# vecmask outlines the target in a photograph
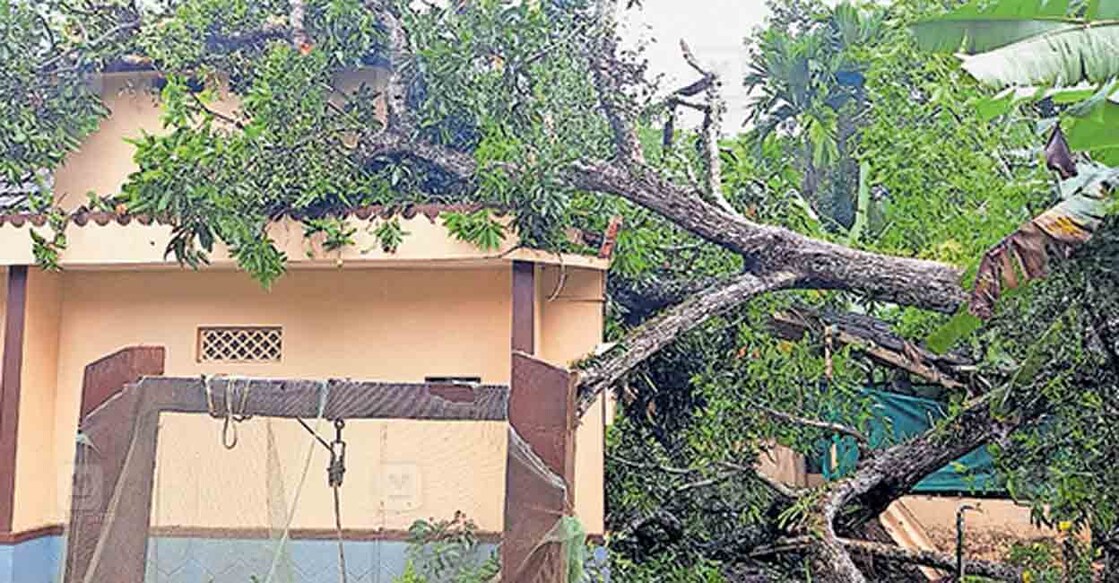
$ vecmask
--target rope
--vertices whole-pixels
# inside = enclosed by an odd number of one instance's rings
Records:
[[[228,450],[234,449],[238,442],[238,435],[237,424],[249,419],[253,416],[246,414],[249,391],[251,384],[247,378],[242,381],[241,389],[240,412],[234,412],[235,379],[230,379],[225,385],[225,416],[222,431],[222,445]]]
[[[328,468],[328,482],[332,489],[333,495],[333,507],[336,530],[339,570],[339,583],[347,583],[347,573],[344,549],[340,505],[340,488],[343,481],[345,470],[345,456],[346,444],[342,438],[342,433],[345,423],[341,418],[334,421],[336,437],[330,448],[331,458]]]
[[[334,519],[335,523],[339,573],[339,583],[347,583],[347,573],[340,503],[340,489],[343,483],[346,469],[345,465],[346,443],[342,437],[342,431],[346,425],[343,419],[336,419],[333,423],[335,430],[335,440],[328,442],[306,423],[302,419],[296,418],[301,426],[311,434],[313,438],[329,452],[330,458],[327,468],[327,476],[328,486],[332,489]]]
[[[201,374],[201,378],[206,399],[208,415],[215,418],[220,417],[224,418],[221,434],[221,442],[224,448],[230,450],[235,449],[239,438],[236,424],[252,419],[252,415],[247,413],[249,394],[251,387],[251,380],[247,378],[241,379],[242,383],[239,393],[236,387],[236,378],[227,379],[224,392],[224,415],[220,415],[215,402],[212,385],[213,378]]]

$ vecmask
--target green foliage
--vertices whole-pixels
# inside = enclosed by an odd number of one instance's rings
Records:
[[[480,209],[471,213],[457,212],[446,212],[441,215],[444,225],[452,236],[462,241],[471,243],[484,250],[495,250],[499,248],[505,237],[505,228],[503,224],[494,218],[488,209]]]
[[[926,48],[950,51],[960,47],[961,37],[967,37],[966,47],[971,54],[963,56],[963,68],[984,84],[999,87],[1027,87],[1033,90],[1025,94],[1057,104],[1072,104],[1062,108],[1061,117],[1066,123],[1074,149],[1090,151],[1098,161],[1119,165],[1119,116],[1115,112],[1119,107],[1109,100],[1115,93],[1115,79],[1119,74],[1115,52],[1119,37],[1119,26],[1114,21],[1119,9],[1112,0],[1070,4],[1067,0],[1022,2],[1010,0],[988,3],[976,0],[945,14],[918,22],[914,29]],[[1011,92],[987,104],[1003,112],[1018,101]]]
[[[32,182],[40,171],[51,169],[60,163],[66,154],[77,147],[83,137],[95,129],[106,111],[89,83],[88,73],[81,65],[100,56],[97,50],[86,51],[76,64],[62,59],[73,45],[84,41],[86,35],[98,35],[104,25],[101,20],[88,22],[88,28],[80,32],[55,24],[51,15],[56,7],[54,2],[31,3],[13,0],[1,0],[0,6],[0,138],[0,178],[12,184]]]
[[[353,236],[358,232],[356,228],[348,224],[345,220],[334,217],[308,219],[304,221],[304,237],[309,238],[322,234],[322,246],[325,251],[336,251],[354,244]]]
[[[387,253],[395,253],[404,238],[408,233],[402,229],[398,217],[392,217],[392,218],[381,221],[373,233],[377,239],[382,250]]]

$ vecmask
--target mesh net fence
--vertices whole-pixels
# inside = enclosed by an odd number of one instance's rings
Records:
[[[432,385],[242,379],[154,379],[131,385],[83,419],[78,442],[64,582],[262,582],[577,581],[583,578],[584,531],[573,517],[563,463],[550,451],[537,452],[509,421],[508,387],[491,385]]]

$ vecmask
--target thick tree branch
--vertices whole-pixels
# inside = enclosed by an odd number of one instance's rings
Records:
[[[796,275],[788,272],[776,272],[761,277],[750,274],[743,274],[702,291],[644,323],[627,337],[623,345],[587,366],[582,372],[578,402],[578,415],[586,411],[597,397],[635,367],[685,332],[711,317],[763,293],[789,287],[797,281]]]
[[[413,138],[407,131],[393,125],[379,133],[363,140],[358,147],[362,157],[368,160],[386,156],[404,155],[423,160],[438,167],[461,180],[467,181],[473,178],[477,170],[477,163],[472,155],[421,139]]]
[[[845,515],[845,519],[857,523],[878,515],[892,502],[906,493],[923,478],[957,458],[986,443],[1003,438],[1021,423],[1013,419],[1002,420],[994,416],[988,398],[981,398],[972,402],[950,420],[905,443],[874,452],[860,462],[852,475],[827,487],[816,507],[821,536],[816,563],[820,573],[829,573],[834,580],[855,583],[863,583],[865,579],[839,541],[834,523],[847,506],[853,503],[858,505],[858,511],[851,515]]]
[[[950,571],[955,569],[955,557],[951,555],[932,551],[907,549],[892,545],[867,541],[847,539],[839,539],[840,544],[850,552],[863,554],[881,558],[910,563]],[[970,559],[965,562],[965,575],[985,577],[1003,581],[1022,582],[1023,569],[1017,566],[996,562]]]
[[[599,29],[597,33],[598,43],[591,43],[587,55],[596,88],[599,95],[600,104],[613,132],[619,158],[627,163],[643,164],[645,159],[636,129],[629,123],[633,116],[627,114],[626,110],[630,108],[629,98],[621,81],[624,77],[624,64],[618,60],[616,15],[618,9],[616,0],[598,0],[596,18]]]
[[[370,0],[366,5],[376,13],[379,21],[385,29],[390,70],[385,93],[388,122],[387,126],[391,129],[409,132],[413,127],[407,104],[407,89],[412,72],[411,52],[408,46],[407,35],[402,22],[392,5],[392,0]]]
[[[855,291],[882,300],[947,312],[954,311],[967,297],[960,283],[961,271],[955,267],[935,262],[882,255],[810,238],[784,228],[757,224],[705,202],[693,192],[677,186],[647,167],[602,162],[576,164],[568,168],[568,180],[578,188],[620,196],[656,212],[696,235],[743,255],[757,266],[756,272],[794,270],[801,276],[803,285],[823,289],[841,289]]]

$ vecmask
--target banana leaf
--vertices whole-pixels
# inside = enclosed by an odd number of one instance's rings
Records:
[[[1065,258],[1080,245],[1090,239],[1111,209],[1109,198],[1119,178],[1119,169],[1111,168],[1095,162],[1089,162],[1076,165],[1076,174],[1059,183],[1062,201],[1026,223],[987,252],[980,263],[969,303],[969,312],[980,319],[990,318],[994,311],[994,306],[1004,289],[1014,289],[1024,282],[1046,276],[1051,260]]]
[[[919,22],[912,28],[919,44],[923,49],[944,52],[956,52],[961,50],[970,54],[980,53],[1009,45],[1043,34],[1076,27],[1064,19],[1068,8],[1068,0],[972,0],[948,14]],[[1109,2],[1113,0],[1099,0]]]

